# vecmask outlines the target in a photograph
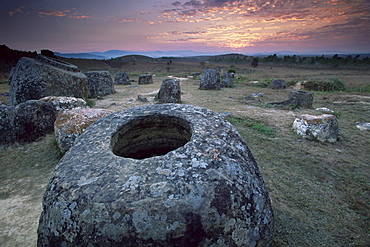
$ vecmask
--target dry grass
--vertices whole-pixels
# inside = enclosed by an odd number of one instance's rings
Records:
[[[325,80],[329,77],[336,77],[353,87],[367,86],[370,78],[370,71],[277,67],[259,66],[254,71],[246,66],[235,65],[241,80],[235,87],[214,91],[198,90],[199,80],[181,80],[182,97],[183,103],[196,105],[208,108],[218,112],[229,112],[233,115],[229,119],[242,135],[256,159],[270,194],[275,216],[275,246],[369,246],[370,242],[370,161],[369,157],[370,145],[370,131],[360,131],[356,126],[357,122],[370,122],[370,93],[328,93],[316,92],[314,96],[314,107],[326,107],[334,110],[338,118],[340,129],[339,141],[333,144],[321,143],[300,138],[290,129],[295,117],[305,113],[319,115],[314,109],[301,110],[266,107],[265,103],[286,100],[291,90],[275,90],[250,86],[249,80],[263,80],[276,78],[294,81],[313,79]],[[2,215],[0,222],[0,246],[35,246],[36,236],[36,229],[41,208],[41,197],[49,175],[59,158],[52,134],[34,143],[8,146],[0,149],[0,164],[1,168],[0,181],[0,208]],[[166,66],[158,62],[151,62],[110,69],[112,74],[119,70],[128,72],[136,80],[139,74],[150,72],[157,75],[154,79],[154,84],[135,86],[116,86],[117,93],[105,97],[101,100],[94,100],[96,108],[105,108],[117,111],[146,104],[153,104],[153,99],[167,71]],[[175,63],[167,74],[178,76],[204,71],[198,63]],[[259,102],[246,101],[245,97],[253,93],[264,93]],[[151,101],[145,104],[137,100],[138,93],[145,96]],[[223,67],[227,69],[230,65],[214,64],[206,64],[211,68]],[[274,131],[271,136],[262,129],[252,127],[258,125]],[[8,89],[6,85],[2,85],[1,92]]]

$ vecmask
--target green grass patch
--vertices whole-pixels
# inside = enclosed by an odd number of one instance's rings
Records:
[[[234,78],[234,84],[242,83],[243,82],[247,82],[251,80],[246,76],[238,76]]]
[[[251,128],[256,131],[269,137],[276,137],[276,130],[272,128],[257,120],[250,118],[242,118],[234,116],[232,116],[227,118],[228,121],[235,126],[243,127],[247,127]]]
[[[90,108],[93,108],[95,106],[95,102],[91,100],[87,100],[86,103]]]

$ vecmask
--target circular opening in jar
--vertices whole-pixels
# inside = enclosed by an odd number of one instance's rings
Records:
[[[115,155],[127,158],[140,159],[150,158],[151,157],[164,155],[186,144],[190,140],[192,133],[191,128],[188,121],[177,117],[158,114],[151,115],[139,117],[129,122],[124,125],[113,135],[111,144],[112,150]]]

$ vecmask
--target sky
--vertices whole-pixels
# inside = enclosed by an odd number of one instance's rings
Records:
[[[347,53],[370,53],[370,0],[271,0],[267,1],[255,0],[91,0],[0,0],[0,44],[4,44],[13,49],[29,51],[39,51],[43,49],[66,53],[117,50],[136,51],[169,51],[190,50],[202,52],[219,53],[231,52],[247,54],[252,53],[285,51],[310,52],[332,50]]]

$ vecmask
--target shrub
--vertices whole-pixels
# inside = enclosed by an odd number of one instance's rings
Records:
[[[337,78],[333,77],[332,77],[325,81],[309,81],[305,82],[303,86],[304,86],[305,89],[315,91],[341,91],[345,90],[345,83],[341,80]]]
[[[228,71],[228,73],[234,73],[235,74],[236,73],[236,69],[234,68],[229,68]]]

